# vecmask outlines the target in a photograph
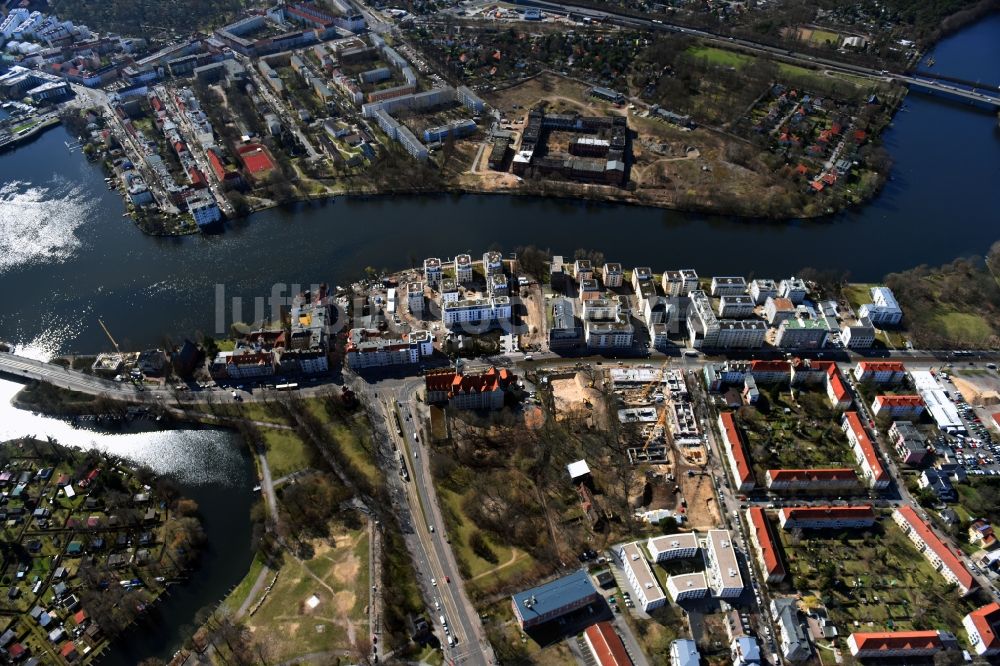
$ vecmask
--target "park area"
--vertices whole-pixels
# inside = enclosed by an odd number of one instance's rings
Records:
[[[286,553],[278,571],[266,571],[262,579],[263,562],[256,558],[245,580],[234,589],[225,603],[229,611],[241,618],[254,639],[264,636],[268,663],[283,663],[308,654],[323,654],[333,663],[340,656],[352,656],[360,645],[367,645],[369,638],[367,611],[369,600],[369,542],[367,529],[341,529],[327,537],[310,541],[313,556],[305,561]]]
[[[742,407],[737,414],[737,419],[745,434],[755,474],[761,480],[767,469],[801,469],[831,467],[853,467],[855,461],[846,437],[841,429],[838,415],[830,406],[825,392],[817,390],[797,391],[793,394],[772,390],[762,391],[758,405]]]
[[[775,530],[780,536],[792,585],[804,595],[804,604],[811,608],[823,606],[842,637],[856,631],[884,631],[960,627],[963,617],[975,604],[963,598],[932,567],[888,516],[884,516],[871,530],[853,531]]]

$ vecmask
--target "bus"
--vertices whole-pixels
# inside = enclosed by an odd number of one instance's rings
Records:
[[[279,384],[274,387],[278,391],[287,391],[294,390],[298,389],[298,383],[286,383],[282,384]]]

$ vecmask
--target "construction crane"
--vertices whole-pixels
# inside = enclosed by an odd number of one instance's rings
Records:
[[[653,376],[653,377],[643,389],[643,400],[649,400],[654,390],[658,384],[662,383],[665,373],[670,363],[670,359],[668,357],[662,365],[658,373]]]
[[[98,320],[99,324],[112,345],[118,358],[118,362],[124,365],[124,356],[118,344],[103,321],[99,318]],[[142,377],[138,370],[134,370],[129,374],[129,378],[132,383],[137,386],[138,390],[142,392],[143,388],[140,382]],[[139,373],[137,377],[136,373]]]
[[[98,321],[105,334],[111,343],[115,351],[119,355],[120,359],[123,355],[118,344],[102,320],[99,317]]]

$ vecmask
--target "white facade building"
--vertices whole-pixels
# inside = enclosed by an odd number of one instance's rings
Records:
[[[704,551],[706,566],[706,577],[713,595],[722,598],[734,598],[743,594],[744,586],[731,534],[728,530],[709,530]]]
[[[642,552],[637,541],[620,546],[618,554],[627,578],[636,596],[636,601],[645,612],[649,612],[666,604],[666,597]]]
[[[679,533],[650,538],[647,543],[647,549],[655,562],[659,562],[677,559],[686,559],[696,557],[700,548],[699,542],[695,533]]]

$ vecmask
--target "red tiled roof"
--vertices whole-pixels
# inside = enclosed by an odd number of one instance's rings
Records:
[[[76,624],[80,624],[84,622],[87,618],[87,614],[85,610],[81,610],[74,614],[74,621]]]
[[[922,398],[918,395],[891,395],[885,394],[876,396],[875,402],[881,406],[890,407],[899,407],[908,406],[915,407],[924,405]]]
[[[782,508],[781,513],[786,520],[847,520],[872,519],[876,516],[873,507],[869,505],[843,507],[831,506],[807,506]]]
[[[732,456],[736,463],[736,472],[741,482],[753,482],[753,477],[747,454],[734,419],[731,412],[722,412],[720,416],[728,443],[732,451]]]
[[[246,168],[251,175],[256,175],[275,169],[275,164],[262,145],[256,144],[248,144],[239,148],[238,152]]]
[[[905,367],[902,362],[894,361],[863,361],[858,363],[858,368],[864,373],[869,371],[874,372],[905,372]]]
[[[585,633],[594,651],[600,666],[632,666],[632,662],[620,638],[610,623],[605,621],[587,627]]]
[[[441,371],[428,373],[425,377],[425,385],[428,391],[447,391],[450,396],[460,394],[492,392],[498,389],[507,389],[515,376],[505,368],[498,370],[493,366],[486,371],[472,374],[459,374],[453,371]]]
[[[852,468],[821,468],[819,469],[773,469],[767,470],[768,477],[773,481],[803,481],[810,482],[846,480],[857,480],[857,473]]]
[[[865,459],[875,481],[880,481],[887,478],[887,474],[884,469],[879,460],[873,444],[864,428],[862,423],[856,412],[851,411],[844,414],[849,426],[857,439]]]
[[[985,649],[995,648],[1000,647],[1000,638],[997,634],[997,630],[1000,629],[1000,603],[994,602],[973,611],[969,615],[980,636],[980,638]]]
[[[206,152],[211,167],[216,176],[220,181],[224,179],[226,175],[225,165],[223,163],[221,159],[214,149],[209,148]]]
[[[63,646],[60,651],[60,656],[67,657],[72,654],[76,651],[76,645],[71,641],[67,641]]]
[[[920,518],[912,507],[904,505],[896,509],[911,527],[921,538],[928,548],[932,550],[942,562],[953,574],[962,586],[970,590],[976,586],[975,580],[956,555],[933,533],[928,525]]]
[[[937,630],[917,631],[855,633],[851,634],[859,651],[886,650],[921,650],[944,647]]]
[[[764,559],[768,575],[775,575],[784,576],[786,572],[777,550],[776,543],[764,511],[761,507],[754,506],[749,509],[750,522]]]

